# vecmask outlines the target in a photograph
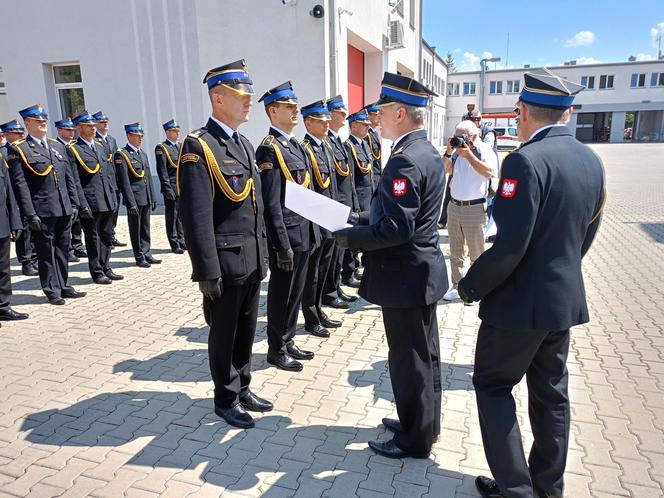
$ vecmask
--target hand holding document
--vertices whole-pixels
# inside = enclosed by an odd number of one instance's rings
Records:
[[[289,209],[309,220],[332,232],[351,226],[347,222],[350,211],[350,207],[324,196],[293,182],[287,181],[286,185],[285,206]]]

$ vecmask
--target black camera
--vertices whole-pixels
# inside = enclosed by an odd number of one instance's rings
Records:
[[[460,147],[464,144],[465,144],[470,147],[472,144],[470,137],[466,135],[461,135],[463,136],[453,136],[450,140],[450,145],[455,148]]]

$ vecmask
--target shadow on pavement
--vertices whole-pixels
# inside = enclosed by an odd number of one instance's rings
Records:
[[[248,490],[256,486],[261,478],[270,480],[263,489],[262,497],[283,496],[284,488],[303,491],[309,490],[310,496],[321,496],[324,489],[336,484],[343,490],[346,478],[353,487],[370,475],[373,452],[366,447],[366,442],[373,439],[386,439],[391,436],[382,429],[327,425],[294,427],[291,418],[275,415],[256,417],[256,427],[246,431],[234,429],[213,414],[213,404],[210,398],[194,399],[181,392],[127,391],[96,395],[65,408],[40,411],[27,416],[21,428],[27,441],[41,445],[89,448],[109,447],[114,449],[134,442],[126,465],[144,466],[148,474],[154,467],[193,471],[203,481],[234,491]],[[449,486],[434,491],[442,496],[454,496],[454,491],[467,475],[445,469],[439,476],[444,475]],[[422,468],[422,461],[407,459],[392,463],[400,468],[397,472],[409,475],[409,465],[418,474]],[[385,483],[385,493],[392,494],[391,476]],[[435,471],[437,467],[430,459],[424,464]]]
[[[639,223],[641,229],[648,235],[657,243],[664,243],[664,223]]]

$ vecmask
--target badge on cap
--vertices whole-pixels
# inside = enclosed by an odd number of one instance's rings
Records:
[[[407,193],[407,183],[405,178],[397,178],[393,180],[393,196],[398,197],[405,196]]]
[[[515,196],[518,183],[518,180],[505,178],[503,181],[501,192],[501,196],[504,198],[511,198]]]

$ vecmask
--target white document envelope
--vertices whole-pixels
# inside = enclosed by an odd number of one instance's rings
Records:
[[[285,206],[296,213],[328,230],[333,232],[341,229],[350,226],[347,222],[350,211],[350,207],[331,199],[293,182],[285,181],[286,187]]]

